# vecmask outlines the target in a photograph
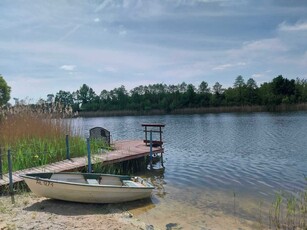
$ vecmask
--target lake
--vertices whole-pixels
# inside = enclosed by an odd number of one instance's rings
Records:
[[[221,215],[225,220],[229,216],[234,216],[239,219],[255,221],[257,218],[255,214],[263,206],[267,210],[276,193],[280,191],[294,194],[304,189],[306,185],[304,176],[307,175],[307,112],[291,112],[287,113],[230,113],[195,115],[172,115],[158,116],[79,118],[73,120],[75,126],[82,129],[85,136],[88,136],[89,129],[96,126],[104,127],[110,131],[113,140],[132,139],[144,139],[144,134],[141,123],[165,123],[163,137],[165,144],[164,165],[165,169],[142,172],[140,174],[150,179],[156,187],[152,200],[142,205],[132,204],[131,209],[135,215],[149,223],[154,223],[161,227],[170,227],[201,229],[205,226],[209,226],[212,215]],[[161,166],[158,162],[155,169]]]

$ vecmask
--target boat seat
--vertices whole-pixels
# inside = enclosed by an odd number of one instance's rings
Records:
[[[122,186],[122,182],[120,178],[119,177],[107,176],[100,176],[99,180],[99,184],[106,185]]]
[[[131,187],[144,187],[144,185],[140,183],[137,183],[133,181],[129,180],[123,180],[123,182],[124,186]]]
[[[87,182],[88,184],[97,185],[99,184],[97,180],[95,179],[87,179]]]
[[[64,174],[53,174],[50,179],[53,180],[63,181],[77,183],[86,183],[86,181],[83,175],[77,174],[68,174],[62,173]]]

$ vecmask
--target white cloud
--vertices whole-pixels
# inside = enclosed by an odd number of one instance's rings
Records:
[[[76,67],[75,65],[63,65],[59,68],[66,71],[74,71]]]
[[[212,70],[224,70],[224,69],[236,67],[240,66],[244,66],[247,64],[244,62],[237,62],[239,63],[229,64],[231,63],[215,66],[217,67],[213,67]]]
[[[307,31],[307,21],[299,21],[294,24],[292,24],[292,25],[285,22],[283,22],[278,26],[278,30],[283,31]]]
[[[272,38],[270,39],[264,39],[256,41],[249,42],[245,42],[243,46],[243,49],[247,51],[259,51],[261,50],[273,52],[271,51],[286,51],[287,49],[281,41],[277,38]]]

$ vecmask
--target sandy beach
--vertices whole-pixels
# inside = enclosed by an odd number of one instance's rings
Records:
[[[191,217],[181,213],[184,207],[180,204],[175,204],[178,206],[176,213],[172,213],[167,207],[161,207],[163,210],[146,206],[146,201],[118,204],[87,204],[59,201],[36,196],[36,195],[30,192],[21,194],[15,195],[15,204],[12,204],[10,196],[0,196],[0,230],[27,229],[49,229],[53,230],[72,229],[103,229],[114,230],[112,229],[131,230],[137,229],[150,230],[165,229],[169,230],[182,229],[199,229],[203,230],[208,229],[244,229],[248,230],[257,227],[252,223],[245,220],[235,219],[230,216],[226,216],[222,213],[211,212],[209,209],[206,216],[194,210],[185,210],[185,212],[191,213]],[[151,215],[146,217],[147,209],[151,209]],[[163,211],[165,218],[161,218],[161,213],[158,213]],[[263,229],[258,226],[257,229]]]
[[[127,230],[134,229],[158,229],[146,224],[133,217],[133,215],[124,209],[124,206],[120,204],[107,204],[103,205],[99,204],[85,204],[66,202],[38,197],[32,193],[26,193],[19,195],[15,195],[15,204],[12,205],[11,198],[10,196],[4,196],[0,197],[0,230],[27,229],[48,229],[52,230],[73,229],[106,229],[110,230],[115,229]]]

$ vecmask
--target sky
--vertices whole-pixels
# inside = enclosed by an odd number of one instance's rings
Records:
[[[0,0],[0,73],[11,88],[11,103],[15,97],[21,100],[27,99],[34,102],[41,98],[46,100],[48,94],[55,94],[61,90],[73,92],[79,89],[85,83],[99,95],[102,90],[110,90],[124,85],[128,91],[138,86],[160,83],[176,85],[185,82],[197,87],[203,81],[207,82],[211,88],[217,81],[225,88],[233,86],[236,77],[241,74],[246,81],[252,77],[259,86],[264,82],[268,82],[280,74],[289,79],[307,78],[307,0],[91,0],[14,0]]]

